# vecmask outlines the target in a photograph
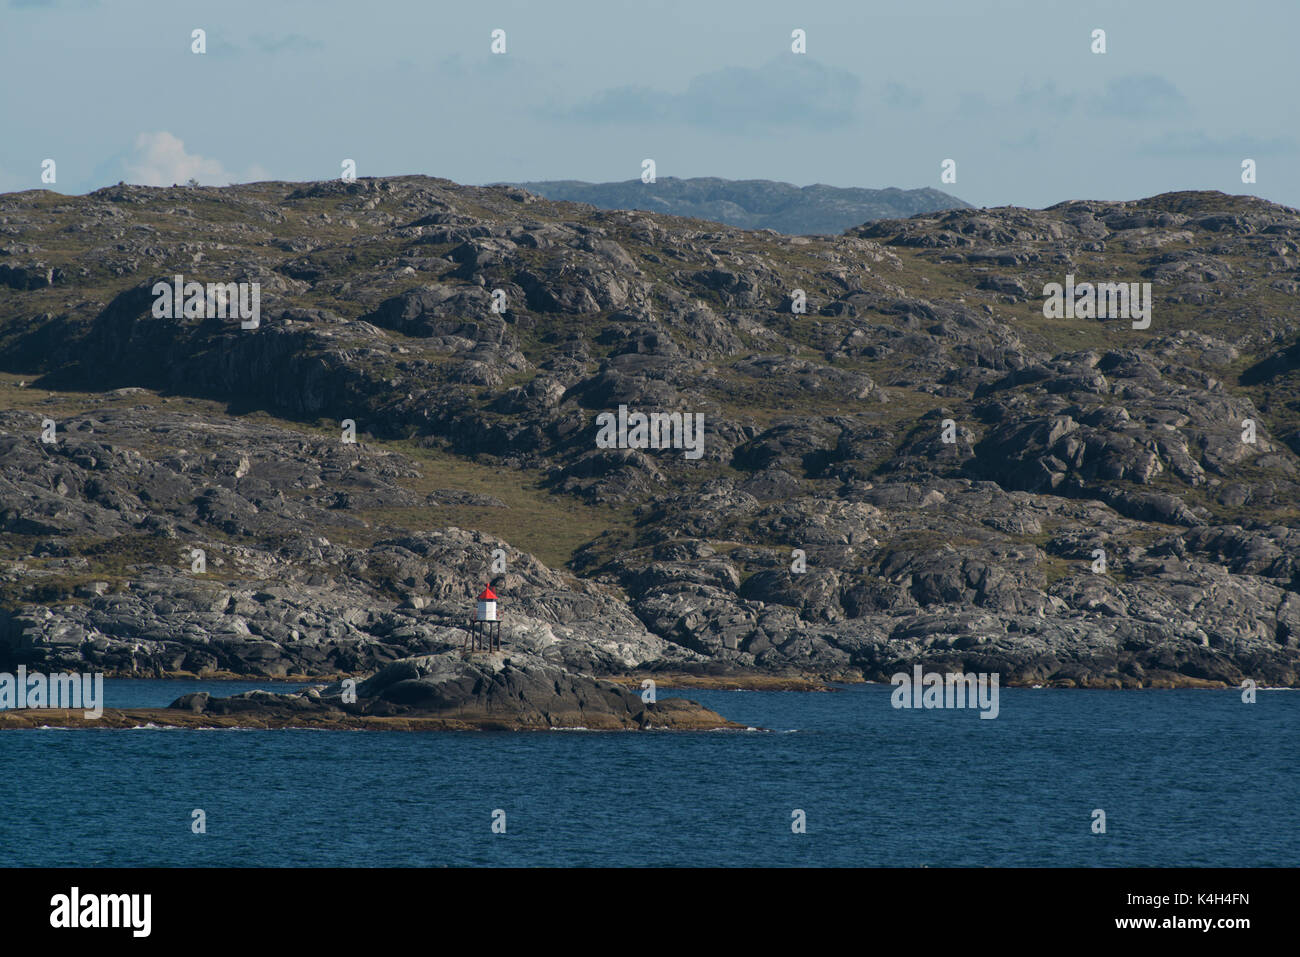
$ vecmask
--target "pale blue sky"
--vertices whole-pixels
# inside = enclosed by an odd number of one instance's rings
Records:
[[[595,0],[436,2],[307,0],[0,0],[0,190],[39,188],[42,159],[57,160],[57,190],[76,194],[116,182],[303,180],[337,177],[343,158],[354,158],[361,176],[425,173],[468,183],[548,179],[624,180],[639,177],[642,158],[655,158],[659,176],[716,176],[869,187],[938,187],[978,205],[1046,205],[1070,198],[1130,199],[1178,188],[1248,192],[1300,207],[1299,4],[1291,0],[1060,2],[1052,0]],[[207,30],[207,54],[190,53],[192,29]],[[807,31],[808,54],[789,52],[794,28]],[[1107,54],[1090,53],[1092,29],[1106,29]],[[1241,183],[1241,160],[1257,160],[1258,183]],[[943,159],[957,160],[957,183],[939,182]],[[506,30],[507,54],[490,54],[494,28]]]

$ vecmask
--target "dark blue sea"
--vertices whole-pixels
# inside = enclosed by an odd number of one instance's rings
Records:
[[[1300,863],[1300,693],[1260,690],[1256,704],[1243,704],[1239,691],[1101,691],[1002,689],[999,717],[983,721],[976,710],[894,710],[888,685],[867,685],[827,693],[680,691],[731,718],[770,731],[672,732],[413,733],[357,731],[27,730],[0,732],[0,864],[8,866],[460,866],[611,865],[692,866],[1295,866]],[[286,690],[285,684],[108,680],[107,706],[160,706],[193,689],[228,694],[257,687]],[[205,811],[207,834],[191,833],[193,810]],[[1094,808],[1105,811],[1106,833],[1092,833]],[[806,833],[792,833],[793,811],[806,815]],[[505,812],[505,834],[491,832],[497,810]]]

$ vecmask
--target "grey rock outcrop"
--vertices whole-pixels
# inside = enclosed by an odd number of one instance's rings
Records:
[[[356,675],[457,647],[477,589],[490,580],[503,596],[508,648],[572,673],[761,671],[880,678],[908,662],[999,671],[1016,681],[1100,686],[1296,681],[1300,652],[1300,361],[1300,213],[1250,197],[1181,192],[1125,203],[1069,202],[1044,210],[954,209],[859,225],[842,236],[789,236],[630,210],[594,210],[504,187],[474,188],[421,176],[346,183],[258,184],[220,189],[118,187],[49,204],[36,192],[0,196],[6,228],[0,323],[0,663],[89,667],[128,674]],[[221,318],[153,316],[152,284],[175,276],[261,283],[262,323],[253,331]],[[1152,325],[1143,331],[1123,317],[1048,318],[1040,291],[1065,280],[1152,283]],[[598,447],[598,414],[630,411],[703,416],[699,456],[676,446]],[[339,441],[343,419],[357,425],[357,444]]]

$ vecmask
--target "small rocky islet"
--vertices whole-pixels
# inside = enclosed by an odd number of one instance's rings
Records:
[[[519,726],[678,726],[715,720],[660,699],[661,725],[626,678],[668,674],[700,681],[883,681],[908,668],[1000,673],[1004,685],[1105,688],[1300,685],[1300,213],[1253,197],[1178,192],[1130,202],[1071,202],[1045,209],[956,209],[868,223],[837,236],[791,236],[657,214],[549,201],[515,187],[468,187],[428,177],[161,189],[117,186],[75,198],[38,191],[0,195],[0,667],[144,676],[361,677],[354,714],[326,686],[295,698],[192,699],[174,719],[228,721],[274,710],[366,721],[516,722]],[[1152,327],[1086,317],[1048,319],[1036,290],[1066,278],[1154,283]],[[152,315],[150,289],[174,276],[260,283],[262,324]],[[702,414],[703,452],[598,447],[596,416],[623,407]],[[487,580],[503,599],[503,656],[458,657],[474,593]],[[430,669],[362,696],[390,668]],[[429,711],[440,687],[465,718]]]
[[[361,730],[712,730],[745,728],[687,699],[646,695],[617,683],[583,676],[533,658],[497,652],[449,653],[398,660],[365,680],[346,679],[293,692],[250,691],[223,698],[201,691],[183,695],[166,708],[105,709],[100,717],[87,717],[83,712],[47,709],[0,712],[0,727],[145,727],[274,729],[289,728]]]

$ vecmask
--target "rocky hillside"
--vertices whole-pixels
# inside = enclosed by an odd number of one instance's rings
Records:
[[[622,182],[596,183],[568,180],[511,184],[552,200],[585,203],[605,209],[641,210],[709,220],[746,229],[771,229],[784,234],[838,234],[872,220],[900,218],[923,213],[970,207],[963,201],[937,189],[871,189],[834,187],[820,184],[804,187],[768,180],[730,180],[710,177],[681,179],[667,176],[647,185],[638,179]]]
[[[885,677],[910,664],[1002,673],[1007,681],[1103,686],[1300,681],[1300,213],[1252,198],[1188,192],[1123,203],[1071,202],[1047,209],[956,210],[867,224],[838,237],[779,236],[668,216],[551,202],[514,187],[470,188],[434,178],[164,189],[118,186],[78,198],[37,191],[0,196],[0,665],[90,665],[114,672],[336,675],[457,648],[474,593],[489,579],[502,599],[505,644],[560,668],[600,675],[649,670]],[[181,273],[187,281],[260,283],[260,326],[222,318],[155,318],[153,285]],[[1152,320],[1044,316],[1044,285],[1073,281],[1151,283]],[[600,416],[619,411],[702,416],[700,448],[612,447]]]

